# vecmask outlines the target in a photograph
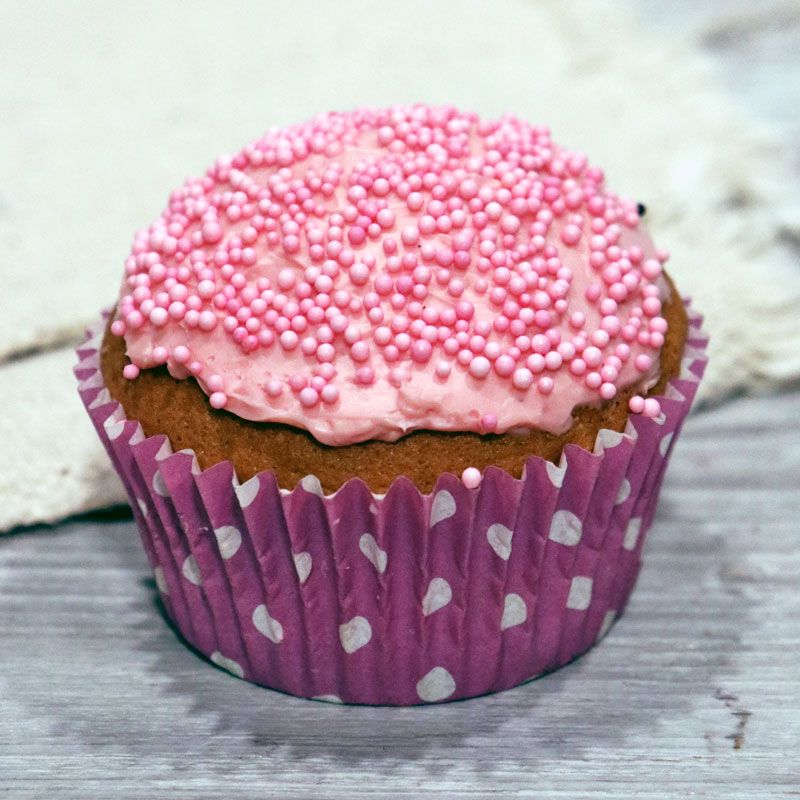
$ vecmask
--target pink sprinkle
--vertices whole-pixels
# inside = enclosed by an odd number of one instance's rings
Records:
[[[471,319],[474,313],[474,308],[471,302],[465,301],[459,301],[456,305],[455,309],[456,315],[459,319],[467,320]]]
[[[584,360],[589,367],[596,367],[600,365],[602,361],[602,352],[597,346],[591,346],[585,348],[582,355]]]
[[[538,379],[537,384],[537,388],[540,393],[544,395],[549,395],[553,390],[554,386],[554,382],[552,378],[544,376]]]
[[[646,297],[642,303],[642,307],[645,314],[650,317],[655,317],[661,312],[661,303],[659,299],[655,297]]]
[[[617,391],[616,387],[613,383],[609,382],[603,382],[600,387],[599,391],[602,398],[606,400],[612,400],[616,395]]]
[[[481,421],[481,429],[486,432],[491,432],[496,430],[498,424],[498,420],[495,414],[487,413],[482,416]]]
[[[585,313],[577,311],[571,315],[570,320],[570,324],[574,329],[579,330],[584,326],[586,320]]]
[[[315,406],[319,401],[319,395],[317,391],[309,386],[302,389],[299,394],[300,403],[305,407],[309,408]]]
[[[588,388],[595,389],[599,389],[602,383],[602,379],[601,375],[597,372],[589,372],[584,379],[585,384]]]
[[[601,287],[597,284],[591,284],[586,290],[585,294],[587,299],[591,302],[596,302],[601,296]]]
[[[216,409],[221,409],[225,407],[228,401],[227,395],[224,392],[218,391],[212,393],[209,398],[209,401],[212,407]]]
[[[467,489],[475,489],[480,485],[482,478],[481,472],[477,468],[471,467],[467,467],[462,473],[461,479]]]
[[[491,369],[491,364],[488,359],[483,356],[477,356],[471,359],[469,366],[469,371],[472,376],[481,379],[485,378],[489,373]]]
[[[139,367],[131,363],[126,365],[123,369],[122,373],[125,378],[129,380],[133,380],[137,378],[140,373]]]
[[[435,369],[436,376],[442,379],[446,379],[450,375],[451,369],[450,362],[444,360],[437,362]]]
[[[583,359],[579,358],[575,358],[570,361],[569,369],[571,373],[576,376],[582,375],[586,372],[587,368],[586,363]]]
[[[172,350],[172,357],[175,362],[179,364],[187,364],[190,358],[190,352],[186,346],[178,345]]]
[[[642,273],[645,278],[652,281],[657,279],[660,275],[662,271],[661,263],[655,259],[647,259],[642,266]]]
[[[660,402],[654,398],[646,398],[644,401],[644,405],[643,412],[644,416],[651,418],[655,418],[659,416],[661,412]]]
[[[546,358],[540,353],[533,353],[527,357],[525,362],[527,366],[534,374],[538,374],[544,371],[547,365]]]
[[[515,387],[522,390],[527,390],[532,385],[534,380],[533,374],[528,368],[521,368],[514,371],[512,382]]]
[[[356,372],[356,378],[357,382],[363,385],[371,385],[375,379],[375,375],[373,369],[369,367],[361,367]]]
[[[299,392],[308,385],[308,379],[303,374],[295,373],[290,376],[288,381],[290,388],[295,392]]]
[[[283,391],[283,383],[279,380],[275,378],[272,378],[267,381],[266,386],[266,391],[269,396],[274,398],[280,396]]]
[[[204,241],[210,244],[218,242],[222,237],[222,228],[217,222],[211,222],[205,224],[202,229],[202,234]],[[218,408],[223,406],[214,406]]]
[[[563,229],[561,233],[562,242],[570,246],[574,246],[580,240],[582,232],[578,226],[573,224],[568,224]]]
[[[217,321],[216,315],[211,311],[206,310],[200,313],[198,323],[199,328],[204,331],[211,331],[216,327]]]
[[[316,356],[318,361],[323,362],[333,362],[336,352],[334,347],[330,343],[319,344],[316,350]]]
[[[548,370],[555,371],[561,367],[563,360],[561,355],[556,351],[549,351],[545,357],[545,365]]]
[[[411,346],[411,356],[414,361],[418,363],[425,363],[430,359],[432,351],[432,346],[427,340],[418,340]]]
[[[507,355],[501,355],[496,360],[493,367],[499,376],[506,377],[513,373],[515,366],[514,359]]]
[[[645,407],[645,399],[638,395],[634,395],[636,396],[631,397],[628,404],[630,411],[634,413],[640,414],[644,411]]]
[[[286,330],[280,335],[279,340],[281,345],[285,350],[289,351],[293,349],[297,346],[299,340],[297,334],[291,330]]]
[[[204,299],[210,299],[216,292],[215,282],[209,279],[201,280],[197,287],[197,294]]]
[[[327,381],[332,381],[336,374],[336,369],[331,363],[321,363],[314,369],[315,373],[320,375]]]
[[[354,361],[366,361],[369,357],[369,345],[364,341],[359,341],[354,343],[350,349],[350,355]]]
[[[161,307],[156,307],[150,312],[149,317],[150,322],[156,327],[161,327],[166,324],[169,317],[169,315],[166,309]]]
[[[331,384],[327,384],[321,389],[320,396],[324,404],[333,404],[339,399],[339,391],[337,387]]]

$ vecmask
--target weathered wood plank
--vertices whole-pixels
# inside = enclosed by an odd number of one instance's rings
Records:
[[[800,669],[797,658],[800,646],[800,392],[772,398],[744,398],[692,418],[676,452],[645,558],[645,567],[627,613],[597,650],[557,673],[504,694],[433,708],[401,709],[345,708],[298,700],[243,683],[202,662],[177,640],[158,615],[156,596],[132,523],[77,521],[48,532],[28,532],[0,540],[0,788],[13,798],[89,797],[149,798],[171,796],[218,797],[352,798],[418,796],[551,798],[788,797],[800,791]]]

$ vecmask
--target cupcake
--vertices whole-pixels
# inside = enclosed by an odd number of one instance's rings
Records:
[[[642,223],[644,208],[609,191],[600,168],[552,141],[549,130],[508,115],[492,122],[450,107],[416,105],[325,114],[301,125],[272,130],[172,193],[161,218],[135,235],[118,298],[79,349],[80,393],[127,491],[165,609],[187,642],[215,663],[242,678],[300,696],[350,703],[407,705],[469,697],[507,688],[557,668],[589,649],[622,613],[638,572],[641,553],[669,456],[704,369],[705,335],[663,269],[668,254],[654,246]]]

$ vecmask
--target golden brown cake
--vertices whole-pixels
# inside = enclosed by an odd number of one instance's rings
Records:
[[[106,331],[100,356],[104,379],[113,398],[121,402],[128,416],[139,421],[147,435],[167,434],[175,450],[193,448],[203,469],[226,459],[231,461],[241,482],[264,470],[274,470],[281,487],[292,488],[304,475],[315,474],[326,492],[334,492],[351,477],[361,477],[374,492],[384,492],[398,475],[408,476],[423,492],[429,492],[444,471],[459,475],[470,466],[482,470],[493,464],[519,477],[526,459],[533,454],[557,463],[565,444],[573,442],[591,451],[600,428],[623,431],[629,415],[628,401],[635,393],[635,387],[624,388],[615,399],[595,408],[583,407],[574,410],[574,422],[566,433],[556,434],[534,429],[523,433],[485,434],[462,432],[415,431],[394,442],[373,441],[335,447],[322,444],[306,431],[286,424],[248,421],[229,412],[210,408],[207,397],[194,380],[175,380],[164,366],[145,371],[133,382],[121,376],[126,362],[124,341]],[[686,315],[681,301],[670,281],[671,296],[663,311],[670,330],[660,356],[660,377],[649,393],[655,395],[662,393],[668,380],[678,374],[687,330]]]

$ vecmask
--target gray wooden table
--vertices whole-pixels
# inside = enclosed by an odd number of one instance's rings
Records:
[[[764,798],[800,795],[800,391],[769,398],[743,398],[691,418],[676,452],[645,554],[645,566],[628,611],[598,648],[563,670],[503,694],[436,707],[406,709],[342,707],[293,698],[243,683],[200,659],[164,623],[133,523],[129,519],[76,521],[48,530],[31,530],[0,538],[0,795],[12,798],[202,798],[515,797]]]

